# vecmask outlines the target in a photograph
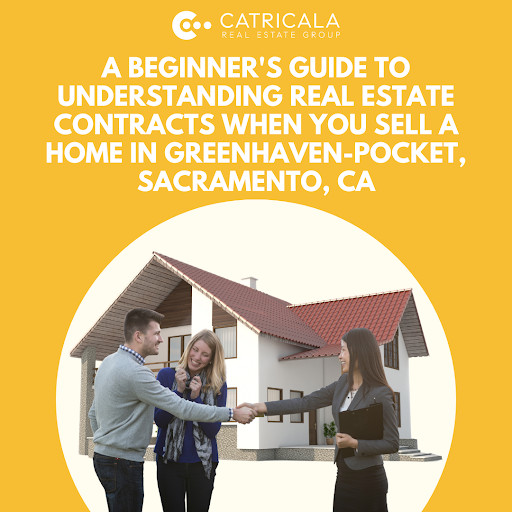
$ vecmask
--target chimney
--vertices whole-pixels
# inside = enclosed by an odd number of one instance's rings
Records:
[[[257,289],[256,286],[256,284],[257,278],[251,277],[241,278],[241,283],[255,290]]]

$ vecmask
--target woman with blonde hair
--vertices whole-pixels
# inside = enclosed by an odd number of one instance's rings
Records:
[[[159,428],[155,450],[157,457],[157,477],[163,512],[185,512],[185,494],[188,512],[206,512],[209,508],[218,461],[216,437],[222,423],[201,423],[182,420],[163,410],[156,408],[154,416],[155,422]],[[226,371],[223,348],[217,335],[211,331],[206,329],[197,333],[188,344],[176,368],[164,368],[159,371],[157,378],[162,385],[167,387],[183,398],[197,403],[225,407],[227,396]]]

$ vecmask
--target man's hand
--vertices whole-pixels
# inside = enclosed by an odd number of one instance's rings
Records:
[[[201,379],[197,374],[190,382],[189,386],[191,390],[190,399],[194,400],[199,396],[202,385],[202,383]]]
[[[237,408],[248,407],[252,409],[256,412],[258,416],[262,416],[267,412],[267,408],[265,404],[266,403],[245,403],[245,402],[242,404],[237,406]]]
[[[256,413],[252,408],[240,406],[233,410],[233,418],[239,423],[244,424],[248,424],[256,417]]]
[[[343,448],[352,448],[357,449],[358,445],[358,441],[350,436],[350,435],[342,433],[338,433],[337,435],[336,433],[336,443],[338,447],[338,448],[342,449]]]
[[[183,394],[185,390],[186,386],[187,375],[185,370],[183,368],[179,368],[176,372],[175,377],[177,384],[177,390],[181,393]]]

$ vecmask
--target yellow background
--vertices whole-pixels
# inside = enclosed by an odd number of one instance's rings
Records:
[[[314,42],[298,37],[293,41],[263,39],[221,40],[217,21],[221,12],[241,12],[240,2],[172,4],[168,2],[30,2],[5,8],[2,38],[3,55],[2,107],[3,330],[3,408],[2,433],[4,457],[2,507],[6,510],[87,510],[69,476],[60,447],[55,416],[55,393],[57,370],[63,340],[77,306],[97,275],[122,249],[147,230],[182,212],[215,202],[244,199],[276,199],[304,204],[337,215],[369,233],[392,251],[416,277],[434,305],[444,327],[452,351],[457,387],[457,411],[454,441],[443,476],[425,511],[504,509],[509,470],[507,450],[509,425],[504,419],[509,408],[507,372],[510,353],[509,305],[510,171],[508,152],[510,130],[509,83],[509,4],[505,2],[364,2],[261,2],[243,7],[244,12],[335,13],[341,25],[341,38]],[[364,83],[455,84],[455,107],[443,109],[381,109],[390,112],[426,112],[429,118],[440,119],[445,110],[453,114],[461,135],[420,139],[458,141],[457,155],[466,157],[466,166],[431,164],[402,165],[390,163],[343,167],[370,170],[377,192],[343,193],[335,186],[340,166],[294,165],[221,166],[225,169],[317,169],[332,188],[325,198],[321,192],[143,193],[137,191],[140,164],[46,164],[46,141],[79,140],[168,141],[173,137],[62,137],[53,130],[53,120],[60,112],[96,112],[100,109],[58,106],[58,84],[166,83],[164,79],[129,80],[125,74],[128,56],[281,56],[284,62],[294,55],[404,56],[411,62],[411,72],[405,80],[375,78],[341,81],[359,87]],[[209,19],[215,26],[189,42],[177,40],[170,28],[172,17],[183,8],[197,12],[201,21]],[[99,78],[109,56],[115,56],[125,79]],[[254,140],[336,140],[308,135],[289,137],[259,137]],[[166,110],[104,107],[104,112],[162,112]],[[277,85],[339,82],[281,79]],[[408,135],[381,138],[390,144],[402,140],[421,140]],[[172,166],[161,159],[151,169],[179,170]],[[215,79],[210,83],[234,85],[243,81]],[[303,108],[301,113],[331,111],[337,109]],[[194,166],[210,172],[219,166]],[[230,140],[214,134],[210,140]],[[359,140],[377,141],[367,134]],[[283,105],[275,112],[292,111]]]

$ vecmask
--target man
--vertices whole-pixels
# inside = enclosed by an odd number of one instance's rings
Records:
[[[144,357],[159,354],[159,345],[163,342],[160,325],[163,315],[151,310],[140,308],[127,312],[124,324],[125,344],[120,346],[117,352],[105,358],[95,377],[95,397],[89,414],[95,442],[94,467],[98,477],[105,490],[109,512],[141,512],[143,501],[143,458],[151,438],[154,406],[164,410],[183,420],[207,422],[219,422],[234,419],[241,423],[248,423],[254,419],[255,412],[248,408],[234,409],[209,406],[182,399],[159,383],[151,370],[144,366]]]

